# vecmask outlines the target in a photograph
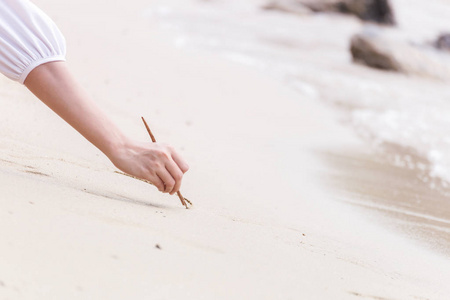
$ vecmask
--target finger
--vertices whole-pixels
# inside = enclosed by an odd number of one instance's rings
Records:
[[[170,192],[173,188],[175,184],[175,180],[167,170],[167,169],[164,168],[157,171],[157,174],[164,184],[165,186],[166,187],[162,190],[166,193]]]
[[[181,185],[182,177],[183,177],[183,173],[175,162],[171,160],[169,160],[166,164],[166,168],[167,170],[175,181],[175,183],[172,189],[169,193],[172,195],[178,191]]]
[[[174,150],[171,154],[173,160],[178,166],[180,170],[184,173],[186,173],[189,169],[189,167],[185,160],[184,160],[178,152]]]
[[[164,183],[158,175],[154,174],[154,175],[145,176],[148,178],[144,178],[149,181],[154,185],[156,186],[159,191],[164,192],[165,188]]]

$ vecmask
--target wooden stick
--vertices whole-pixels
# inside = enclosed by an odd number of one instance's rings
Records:
[[[177,194],[180,199],[182,198],[191,205],[192,205],[192,202],[191,202],[186,198],[181,195],[180,191],[178,191]]]
[[[147,130],[147,132],[148,132],[153,143],[157,142],[156,141],[156,140],[149,127],[147,123],[144,118],[145,117],[141,117],[144,124]]]
[[[145,179],[140,178],[123,172],[118,171],[114,171],[115,173],[126,176],[131,178],[136,179],[149,184],[151,185],[155,185],[153,183]],[[184,198],[179,191],[177,193],[178,197],[183,197],[184,199],[187,202],[191,205],[193,204],[186,198]]]
[[[126,176],[131,178],[136,179],[149,184],[151,185],[155,185],[153,183],[145,179],[140,178],[123,172],[118,171],[114,171],[115,173]],[[191,205],[193,204],[186,198],[184,198],[178,190],[177,194],[179,197],[183,197],[184,199],[187,202]]]
[[[155,144],[156,140],[149,127],[147,123],[144,118],[145,117],[141,117],[141,118],[152,141],[153,143],[154,141]],[[185,201],[186,201],[191,205],[193,204],[187,199],[183,197],[180,191],[177,191],[177,195],[179,198],[182,204],[183,205],[184,205],[187,210],[188,208],[188,207]]]
[[[115,173],[130,177],[138,180],[142,181],[151,185],[155,185],[149,181],[145,179],[139,178],[129,174],[122,172],[118,171],[114,171]]]

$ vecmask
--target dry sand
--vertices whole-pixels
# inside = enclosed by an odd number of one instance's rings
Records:
[[[19,85],[1,77],[0,160],[0,299],[446,299],[449,294],[450,263],[446,252],[430,250],[430,245],[400,233],[389,219],[346,203],[362,203],[384,184],[389,168],[373,159],[373,154],[349,129],[340,125],[328,107],[313,101],[299,99],[298,95],[256,71],[209,56],[187,53],[173,47],[165,36],[140,15],[153,1],[72,1],[38,0],[38,4],[56,20],[68,40],[70,65],[87,89],[125,132],[146,141],[147,134],[139,118],[143,114],[159,140],[172,143],[183,152],[192,167],[183,183],[183,193],[195,203],[191,210],[183,210],[177,198],[161,194],[146,184],[114,173],[114,168],[105,157]],[[389,183],[401,189],[408,179]]]

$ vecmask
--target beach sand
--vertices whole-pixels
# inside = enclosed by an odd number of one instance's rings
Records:
[[[0,299],[446,299],[449,294],[450,262],[448,258],[449,205],[446,197],[416,182],[413,171],[395,168],[357,137],[351,129],[341,124],[334,111],[322,102],[299,98],[298,94],[256,70],[207,54],[191,53],[174,47],[167,36],[141,14],[148,6],[169,1],[134,1],[130,2],[38,0],[38,4],[58,23],[68,42],[68,60],[71,68],[88,91],[127,134],[144,141],[149,139],[139,117],[146,117],[158,141],[170,142],[183,153],[191,167],[183,182],[182,193],[195,204],[190,210],[184,210],[176,196],[163,195],[150,185],[115,173],[112,164],[98,151],[18,84],[0,77],[0,196]],[[170,1],[172,5],[191,5],[182,1]],[[442,206],[441,214],[436,215],[435,205]],[[414,205],[419,200],[430,205]]]

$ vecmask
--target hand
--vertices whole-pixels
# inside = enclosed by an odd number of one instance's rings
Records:
[[[37,67],[27,77],[25,84],[35,95],[78,131],[95,146],[108,156],[115,166],[127,173],[136,177],[148,180],[156,186],[160,191],[172,194],[176,193],[180,188],[183,175],[189,167],[179,154],[170,146],[158,143],[139,143],[131,141],[123,135],[115,125],[95,104],[89,96],[72,76],[65,62],[52,62]]]
[[[138,143],[129,141],[116,148],[112,155],[108,155],[110,159],[115,166],[124,172],[139,178],[146,179],[152,183],[162,192],[174,194],[180,189],[181,184],[184,173],[188,171],[189,167],[183,158],[169,145],[158,143]]]

